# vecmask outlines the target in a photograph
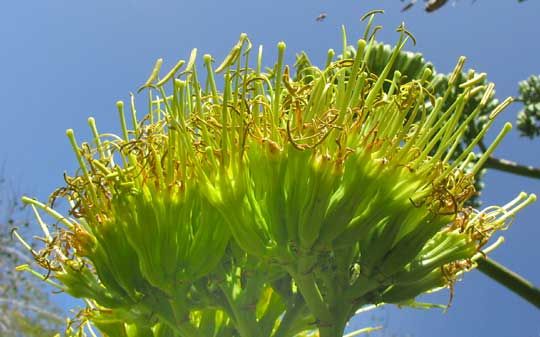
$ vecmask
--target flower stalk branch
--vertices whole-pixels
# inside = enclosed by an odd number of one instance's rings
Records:
[[[484,165],[485,168],[489,168],[522,176],[531,178],[540,179],[540,167],[528,166],[519,164],[519,163],[504,159],[497,158],[492,156],[489,156]]]
[[[537,308],[540,309],[540,289],[536,287],[530,282],[521,276],[493,260],[493,259],[485,257],[481,257],[476,261],[477,265],[477,269],[500,284],[504,286],[530,303]]]

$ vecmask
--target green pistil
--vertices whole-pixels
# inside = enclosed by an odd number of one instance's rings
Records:
[[[104,159],[105,158],[105,154],[103,148],[100,135],[99,135],[94,118],[90,117],[89,119],[88,117],[88,123],[91,129],[94,139],[100,158],[100,159]]]
[[[272,103],[272,116],[271,118],[273,126],[272,131],[272,135],[273,137],[277,136],[276,132],[277,132],[276,128],[278,125],[278,121],[280,118],[281,97],[282,87],[283,63],[284,56],[286,44],[282,41],[277,44],[278,54],[277,63],[275,67],[274,74],[274,89]]]
[[[230,100],[230,90],[231,92],[230,83],[230,76],[228,72],[225,75],[224,91],[222,100],[221,123],[221,168],[224,169],[228,166],[230,160],[229,156],[233,157],[234,146],[231,146],[234,141],[229,139],[232,133],[229,129],[230,122],[229,119],[228,105]]]
[[[172,130],[169,130],[169,134],[178,133],[187,133],[185,122],[186,116],[186,97],[185,92],[188,87],[187,82],[179,79],[175,79],[173,83],[173,99],[171,109],[171,113],[174,118],[170,122],[174,126]],[[172,132],[175,128],[179,128],[176,132]]]
[[[18,271],[25,271],[30,273],[39,279],[43,281],[57,289],[61,291],[67,291],[66,287],[65,287],[58,283],[50,279],[45,277],[34,270],[27,264],[23,264],[16,267],[17,272]]]
[[[207,71],[207,87],[209,84],[214,104],[219,104],[219,101],[217,89],[214,77],[214,72],[212,69],[212,59],[211,55],[207,54],[206,53],[203,57],[204,65]]]
[[[395,90],[398,90],[398,85],[400,81],[402,75],[400,71],[399,70],[395,70],[394,73],[393,78],[388,91],[387,94],[388,97],[391,97],[394,93]]]
[[[97,203],[97,196],[94,184],[88,171],[85,163],[84,162],[83,157],[75,139],[74,133],[72,129],[67,129],[66,134],[69,140],[76,155],[77,160],[85,178],[87,181],[89,188],[88,188],[92,202],[95,204]]]
[[[476,86],[478,84],[479,84],[483,83],[487,76],[487,74],[486,73],[482,73],[474,76],[470,79],[465,82],[461,83],[459,86],[459,88],[463,89]]]
[[[118,110],[119,116],[119,117],[121,124],[122,132],[124,140],[127,142],[129,141],[129,137],[127,127],[124,110],[124,105],[123,101],[117,101],[116,105]]]
[[[135,104],[135,97],[132,92],[131,94],[130,92],[130,109],[132,121],[132,125],[133,129],[135,132],[136,134],[138,127],[137,114]]]
[[[497,218],[494,222],[501,229],[505,229],[503,228],[507,226],[500,226],[505,223],[507,219],[512,218],[520,211],[527,206],[535,202],[536,200],[536,195],[532,194],[527,196],[525,193],[520,193],[520,195],[511,202],[497,210],[495,215],[489,215]],[[499,214],[503,214],[499,217],[495,217]]]
[[[161,87],[168,82],[185,63],[185,61],[183,60],[179,60],[175,66],[158,82],[157,81],[156,85],[158,88]]]
[[[505,123],[505,124],[502,129],[499,133],[496,138],[488,148],[483,154],[472,169],[470,174],[476,174],[482,167],[485,162],[494,151],[508,132],[512,129],[512,125],[509,123]]]
[[[400,52],[404,45],[404,33],[401,33],[395,48],[392,54],[385,67],[374,84],[365,100],[365,106],[369,109],[371,108],[377,96],[379,95],[383,85],[392,67]]]
[[[52,238],[50,234],[50,232],[47,225],[42,219],[34,204],[30,204],[35,218],[39,225],[46,238],[47,242],[51,242]],[[23,202],[27,203],[28,201],[29,200],[34,200],[23,197]]]
[[[152,83],[158,78],[159,70],[160,70],[163,63],[163,59],[161,58],[159,58],[156,62],[154,67],[149,77],[143,86],[142,86],[138,89],[138,93],[139,92],[148,87],[152,86]]]
[[[329,67],[332,62],[335,55],[335,51],[333,49],[329,49],[327,53],[327,58],[325,64],[325,69]]]
[[[344,25],[341,26],[342,48],[342,55],[343,59],[345,59],[347,55],[348,44],[347,39],[346,29]]]
[[[112,173],[107,167],[98,160],[92,160],[92,165],[93,165],[103,174],[107,177],[111,175]]]

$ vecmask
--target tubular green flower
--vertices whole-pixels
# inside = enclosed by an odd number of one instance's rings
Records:
[[[536,198],[523,194],[505,206],[478,211],[464,205],[475,193],[473,177],[511,127],[507,123],[496,140],[480,158],[471,152],[509,100],[494,109],[485,126],[460,153],[455,152],[470,124],[490,99],[494,85],[483,86],[485,75],[471,73],[456,95],[454,85],[466,59],[460,58],[444,96],[432,97],[431,69],[425,68],[418,79],[410,79],[394,69],[394,62],[410,36],[402,25],[396,48],[378,76],[367,67],[372,48],[379,48],[368,28],[364,39],[358,41],[355,57],[333,60],[333,50],[324,70],[300,61],[295,74],[283,64],[285,43],[279,42],[277,64],[267,72],[262,71],[262,51],[260,47],[255,69],[249,68],[251,42],[244,33],[223,62],[213,71],[212,58],[205,54],[206,86],[200,84],[193,50],[184,72],[182,60],[160,80],[161,58],[142,89],[150,90],[149,113],[139,122],[131,98],[132,129],[128,129],[123,102],[117,103],[123,136],[99,133],[93,119],[88,119],[94,138],[91,144],[78,144],[71,129],[67,133],[81,169],[74,177],[66,177],[67,186],[56,191],[52,197],[66,197],[72,204],[70,219],[27,197],[24,201],[49,213],[67,227],[52,236],[38,215],[48,246],[36,259],[74,296],[90,299],[101,311],[98,323],[109,309],[114,329],[120,316],[129,331],[146,331],[145,337],[167,328],[182,336],[198,336],[209,329],[205,324],[245,337],[280,336],[313,329],[309,323],[292,329],[287,317],[278,318],[284,310],[302,322],[314,317],[321,336],[341,336],[345,324],[359,306],[372,303],[413,303],[415,296],[453,283],[457,274],[474,267],[474,259],[495,232],[505,228],[513,215]],[[468,116],[462,116],[466,104],[479,92],[484,94],[479,106]],[[215,75],[223,73],[223,92],[218,91]],[[257,298],[267,298],[255,302],[257,315],[244,308]],[[253,283],[238,276],[249,270]],[[259,332],[253,325],[258,323],[266,327]],[[456,101],[447,102],[451,89]]]

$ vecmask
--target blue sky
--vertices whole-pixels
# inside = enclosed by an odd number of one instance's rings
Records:
[[[4,1],[0,9],[0,161],[4,166],[4,174],[24,193],[44,200],[55,187],[62,185],[62,172],[73,172],[76,164],[64,133],[67,128],[75,128],[79,140],[90,139],[86,121],[89,116],[96,117],[100,130],[117,132],[119,128],[115,103],[118,99],[129,100],[129,92],[134,91],[144,82],[157,58],[164,57],[164,69],[171,67],[180,58],[187,59],[192,48],[197,47],[201,53],[210,53],[218,60],[223,58],[242,32],[246,32],[255,44],[264,44],[267,66],[275,61],[277,41],[287,42],[287,60],[293,61],[295,53],[305,50],[315,63],[323,64],[328,47],[338,49],[340,45],[340,25],[345,24],[353,41],[363,33],[363,26],[357,19],[370,9],[386,9],[386,14],[378,17],[377,22],[385,27],[378,39],[391,44],[398,38],[393,29],[403,21],[419,42],[409,50],[422,51],[441,73],[450,71],[461,54],[468,57],[467,67],[488,73],[488,79],[496,84],[497,95],[500,99],[517,94],[517,82],[540,72],[540,53],[538,17],[540,2],[531,0],[518,4],[516,0],[479,1],[459,0],[430,15],[421,10],[422,1],[406,13],[399,12],[404,3],[396,0],[353,0],[341,1],[319,0],[230,1],[134,0],[95,0],[91,1],[65,0],[25,1]],[[439,311],[419,311],[389,307],[355,319],[351,324],[357,327],[385,323],[386,335],[415,336],[481,336],[502,337],[513,336],[540,337],[539,311],[477,272],[471,272],[456,287],[456,295],[451,309],[444,314]],[[539,285],[540,281],[540,249],[537,244],[540,234],[540,204],[536,203],[520,214],[514,226],[505,235],[506,243],[492,256]],[[483,199],[485,205],[505,203],[523,190],[540,194],[540,182],[492,171],[487,176]],[[497,156],[540,167],[540,142],[521,138],[513,131],[496,151]],[[514,120],[520,104],[516,104],[502,114],[498,125]],[[314,18],[322,11],[329,13],[325,22],[316,23]],[[432,296],[433,301],[447,303],[448,293]],[[56,297],[63,306],[72,303],[64,297]],[[145,98],[141,96],[138,104],[144,104]]]

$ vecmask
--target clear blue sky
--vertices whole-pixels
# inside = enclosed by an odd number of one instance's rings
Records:
[[[247,32],[255,44],[264,44],[268,66],[275,61],[275,44],[282,39],[287,43],[288,60],[292,61],[295,53],[306,50],[314,62],[321,64],[328,48],[340,47],[340,25],[345,23],[352,41],[363,33],[363,26],[357,21],[361,15],[371,9],[386,9],[386,14],[378,17],[377,23],[385,26],[378,39],[391,43],[397,39],[394,29],[403,20],[419,41],[414,50],[423,52],[439,71],[449,72],[460,55],[468,56],[468,67],[487,73],[489,80],[495,82],[498,98],[517,94],[517,82],[540,72],[539,24],[540,1],[529,0],[519,5],[516,0],[460,0],[429,16],[421,10],[422,1],[405,14],[399,11],[404,3],[397,0],[351,0],[341,1],[319,0],[281,0],[265,1],[245,0],[213,1],[153,0],[59,0],[4,1],[0,7],[0,161],[5,164],[4,174],[27,194],[44,200],[54,188],[61,185],[63,171],[73,172],[75,161],[64,133],[67,128],[75,128],[80,140],[89,139],[86,119],[94,115],[100,129],[117,132],[119,128],[115,104],[118,99],[128,100],[128,94],[145,81],[157,57],[165,58],[164,70],[181,58],[186,59],[194,46],[220,60],[237,40],[240,33]],[[353,320],[353,325],[358,327],[383,323],[387,325],[386,335],[415,336],[505,337],[510,336],[536,337],[540,335],[540,312],[476,271],[465,275],[464,282],[458,283],[452,308],[444,314],[439,311],[419,311],[389,307]],[[540,203],[519,214],[515,224],[505,235],[507,242],[492,256],[539,285],[540,281],[540,247]],[[540,182],[494,172],[488,175],[483,196],[484,205],[502,204],[523,190],[540,194]],[[496,152],[497,156],[540,167],[540,140],[521,139],[513,132]],[[517,103],[502,115],[499,126],[506,120],[513,121],[519,108]],[[327,19],[319,24],[314,18],[322,11],[329,13]],[[445,293],[431,298],[445,304],[449,294]],[[71,302],[58,297],[63,306]],[[139,97],[140,104],[144,104],[145,98]]]

